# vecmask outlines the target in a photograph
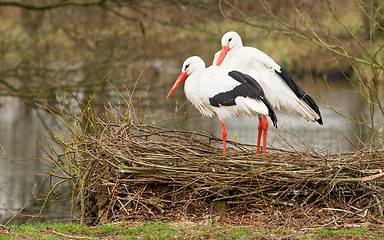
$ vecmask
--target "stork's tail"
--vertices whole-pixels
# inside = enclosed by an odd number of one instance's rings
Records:
[[[273,123],[273,125],[276,129],[277,127],[277,117],[271,105],[267,99],[265,98],[263,98],[261,99],[268,109],[268,115],[272,121]]]

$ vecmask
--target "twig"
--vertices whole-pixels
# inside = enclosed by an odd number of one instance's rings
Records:
[[[53,233],[58,235],[61,236],[72,239],[95,239],[97,238],[87,236],[87,237],[78,236],[66,234],[62,233],[52,230]]]

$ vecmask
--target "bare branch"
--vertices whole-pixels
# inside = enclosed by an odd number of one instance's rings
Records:
[[[67,1],[59,1],[55,3],[44,5],[36,5],[23,2],[11,2],[5,1],[7,2],[0,1],[0,6],[7,6],[25,8],[23,9],[38,11],[50,10],[56,8],[72,6],[81,7],[99,6],[103,6],[106,2],[108,0],[98,0],[100,1],[88,2]]]

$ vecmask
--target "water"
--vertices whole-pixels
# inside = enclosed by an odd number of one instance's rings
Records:
[[[39,212],[42,201],[31,200],[34,195],[41,198],[49,189],[49,181],[42,182],[44,173],[50,169],[38,160],[47,157],[45,153],[37,143],[43,144],[44,139],[38,132],[47,133],[47,127],[52,128],[56,127],[57,123],[53,117],[45,111],[32,107],[30,103],[14,97],[2,96],[0,100],[0,165],[0,218],[0,222],[6,223],[14,214],[5,209],[7,208],[17,212],[28,203],[24,213],[35,214]],[[348,125],[342,116],[334,112],[331,108],[341,109],[345,115],[353,118],[369,119],[369,111],[361,96],[352,91],[348,83],[333,82],[329,84],[329,88],[321,81],[298,82],[315,100],[319,105],[324,121],[323,127],[316,123],[308,123],[298,118],[278,113],[279,125],[279,130],[274,129],[270,123],[268,138],[269,146],[301,151],[320,151],[324,154],[342,151],[353,151],[359,144],[353,132],[362,136],[367,136],[367,130],[352,122]],[[139,82],[135,95],[145,95],[142,104],[150,103],[151,120],[163,120],[166,125],[175,124],[175,120],[165,120],[175,114],[176,100],[179,106],[184,105],[176,115],[178,116],[177,124],[189,129],[198,130],[206,130],[212,132],[217,136],[221,136],[221,126],[217,118],[210,119],[201,116],[186,100],[182,88],[178,89],[170,99],[165,100],[166,95],[177,76],[179,65],[175,63],[166,69],[162,69],[162,64],[156,63],[146,71],[151,72],[156,72],[157,81],[153,82],[150,73]],[[231,119],[225,122],[229,140],[230,139],[245,143],[256,143],[258,121],[254,118],[245,117],[238,119]],[[45,219],[67,219],[70,215],[70,201],[66,200],[49,205],[43,215]],[[117,94],[109,94],[107,99],[114,104],[119,101]],[[377,127],[383,122],[382,117],[375,119]],[[23,218],[15,218],[12,222],[27,221]],[[184,118],[184,112],[188,109],[188,114]],[[149,91],[145,93],[146,88],[149,84]],[[133,82],[127,85],[132,86]],[[331,89],[333,94],[329,94]]]

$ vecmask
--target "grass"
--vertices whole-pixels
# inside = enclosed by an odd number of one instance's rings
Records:
[[[344,237],[346,237],[350,239],[381,239],[384,237],[384,233],[382,229],[380,232],[379,230],[377,234],[373,235],[370,234],[370,229],[363,227],[359,228],[354,228],[350,229],[346,228],[336,230],[330,229],[323,229],[314,231],[310,231],[310,233],[317,237],[333,239],[338,239]]]
[[[133,223],[123,222],[112,224],[102,224],[92,227],[83,226],[76,223],[40,223],[17,225],[12,225],[5,229],[0,228],[0,240],[17,239],[119,239],[283,239],[289,237],[297,239],[380,239],[384,238],[384,230],[380,229],[370,229],[365,227],[332,229],[325,229],[296,232],[292,229],[288,229],[283,227],[278,227],[271,230],[267,227],[253,226],[236,226],[217,222],[213,223],[208,221],[195,223],[189,222],[182,222],[178,223],[174,222],[158,221],[160,222]]]

